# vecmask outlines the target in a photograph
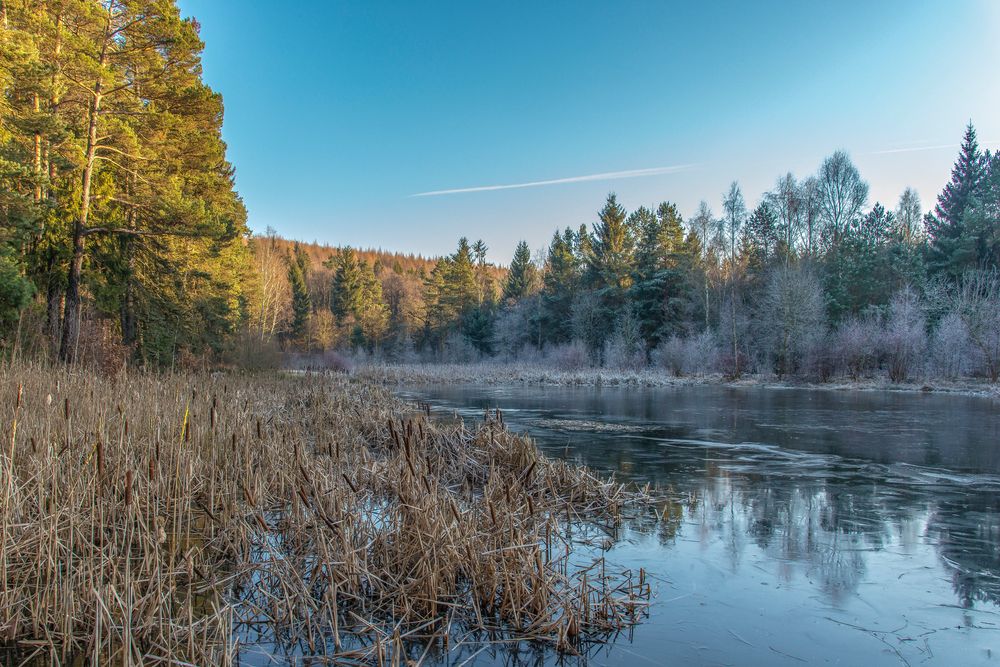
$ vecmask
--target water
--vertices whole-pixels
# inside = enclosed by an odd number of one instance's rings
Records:
[[[406,398],[429,402],[439,414],[455,412],[468,419],[481,418],[484,409],[500,407],[510,428],[530,433],[547,454],[565,457],[625,480],[653,484],[670,492],[656,534],[629,533],[608,553],[609,561],[649,569],[659,582],[649,621],[588,658],[589,665],[695,664],[714,665],[997,665],[1000,649],[1000,401],[947,395],[756,388],[701,387],[645,389],[453,386],[423,387],[402,392]],[[498,655],[474,664],[510,661]]]

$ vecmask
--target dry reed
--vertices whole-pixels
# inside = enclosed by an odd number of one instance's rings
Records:
[[[476,426],[434,420],[405,406],[384,388],[343,377],[139,374],[104,377],[82,372],[23,364],[0,369],[0,397],[6,427],[0,462],[0,643],[16,647],[20,659],[37,655],[61,664],[72,658],[126,665],[152,663],[229,664],[255,643],[277,652],[348,663],[402,664],[462,645],[536,641],[571,654],[590,638],[630,627],[642,618],[651,592],[646,572],[612,571],[601,556],[628,510],[645,511],[647,496],[569,464],[542,456],[529,439],[507,432],[499,413],[490,413]]]

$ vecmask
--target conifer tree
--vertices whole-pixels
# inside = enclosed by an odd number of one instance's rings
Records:
[[[973,205],[986,175],[986,160],[979,147],[974,127],[969,122],[964,135],[958,158],[953,167],[950,181],[939,196],[933,214],[927,217],[926,223],[929,240],[929,268],[934,272],[941,272],[956,279],[969,268],[974,268],[978,259],[974,238],[966,224],[966,214]]]
[[[292,318],[290,336],[297,341],[301,341],[307,339],[309,320],[311,312],[311,303],[306,282],[306,270],[296,246],[296,252],[287,258],[288,268],[288,277],[292,295]]]
[[[631,285],[631,265],[635,242],[633,231],[627,222],[625,209],[618,203],[615,193],[608,195],[604,206],[598,214],[599,221],[595,224],[587,259],[591,283],[599,290],[610,295],[612,299],[616,299]]]
[[[541,295],[545,339],[549,342],[558,344],[570,342],[572,336],[572,306],[580,288],[581,272],[581,260],[575,250],[577,244],[576,235],[570,228],[566,228],[563,233],[555,232],[549,247],[548,251]]]
[[[346,247],[340,250],[334,261],[334,275],[331,296],[331,309],[338,322],[342,324],[347,318],[352,316],[359,311],[362,300],[362,272],[355,251],[350,247]]]
[[[537,279],[537,270],[531,260],[531,253],[527,242],[522,240],[517,245],[508,273],[507,280],[504,287],[503,300],[508,301],[514,301],[522,299],[535,290]]]

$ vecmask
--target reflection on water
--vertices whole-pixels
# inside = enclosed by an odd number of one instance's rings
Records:
[[[802,661],[847,664],[993,664],[1000,649],[1000,528],[997,493],[1000,489],[1000,403],[987,399],[940,395],[707,387],[640,389],[447,386],[421,388],[405,394],[473,420],[486,408],[501,407],[510,427],[528,431],[549,454],[567,457],[626,480],[652,484],[669,491],[655,535],[630,531],[608,557],[649,569],[662,582],[650,622],[638,628],[633,639],[590,659],[590,664],[798,664]]]

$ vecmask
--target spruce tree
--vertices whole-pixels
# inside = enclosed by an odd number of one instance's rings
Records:
[[[339,251],[334,264],[335,268],[331,296],[331,310],[339,323],[343,324],[346,319],[355,315],[359,310],[362,298],[362,273],[355,251],[350,247],[345,247]]]
[[[531,260],[531,253],[527,242],[522,240],[517,245],[508,273],[507,279],[504,286],[503,299],[508,302],[520,300],[534,291],[537,280],[537,270]]]
[[[966,129],[958,158],[953,167],[950,181],[939,196],[933,214],[927,217],[926,223],[929,240],[929,251],[928,264],[930,269],[956,278],[969,268],[974,268],[978,259],[974,238],[966,224],[966,214],[974,204],[986,174],[986,160],[979,147],[975,130],[970,121]]]
[[[595,225],[591,239],[588,260],[588,270],[591,282],[598,290],[608,294],[614,299],[620,298],[620,294],[631,285],[631,264],[635,241],[632,230],[627,221],[625,209],[617,202],[615,193],[610,193],[607,198],[605,205],[598,214],[598,221]]]
[[[576,235],[570,228],[566,228],[563,233],[555,232],[549,247],[548,251],[541,295],[542,305],[543,331],[546,341],[558,344],[569,342],[572,337],[572,307],[580,286],[581,260],[574,250],[576,246]]]
[[[985,161],[987,168],[979,189],[965,213],[963,221],[964,226],[965,246],[971,247],[971,251],[974,255],[975,268],[986,269],[1000,269],[1000,151],[992,155],[986,154]]]
[[[687,309],[689,293],[685,271],[691,265],[680,260],[684,253],[683,226],[682,219],[675,205],[668,202],[662,202],[654,213],[643,206],[631,215],[631,224],[639,234],[633,269],[632,285],[628,292],[634,316],[638,321],[642,338],[651,345],[658,343],[661,338],[677,332]]]

